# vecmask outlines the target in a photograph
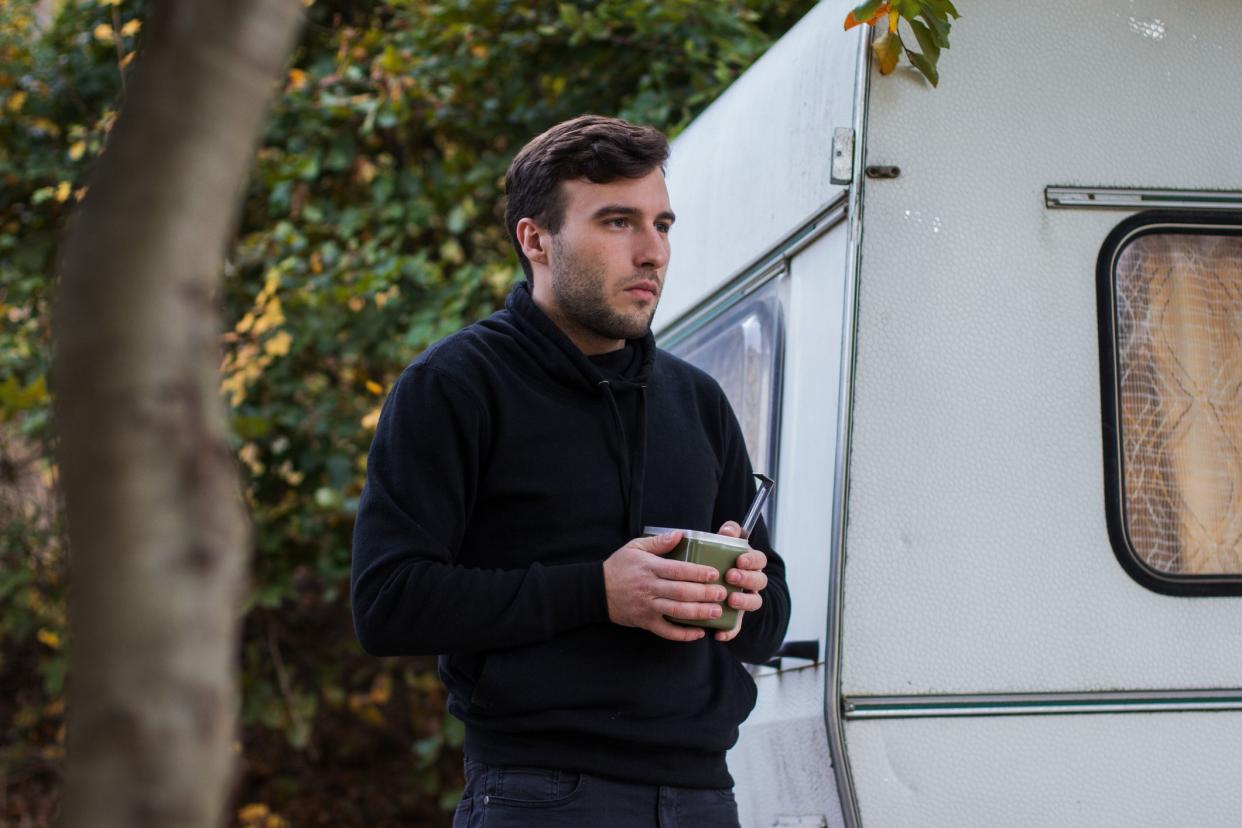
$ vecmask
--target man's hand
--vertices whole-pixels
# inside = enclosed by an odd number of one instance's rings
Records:
[[[731,630],[715,632],[716,641],[727,642],[736,637],[740,631],[745,611],[757,611],[763,604],[762,598],[759,594],[767,585],[767,577],[762,570],[766,567],[767,561],[766,555],[761,551],[752,549],[738,558],[736,567],[728,570],[725,581],[729,584],[740,587],[742,591],[736,592],[729,596],[728,605],[738,610],[737,621]],[[740,525],[733,521],[726,521],[717,534],[738,537],[742,534]]]
[[[712,583],[720,578],[716,569],[708,566],[667,559],[662,556],[673,550],[682,537],[680,530],[657,536],[636,538],[614,552],[603,564],[609,619],[618,625],[642,628],[672,641],[693,641],[705,637],[704,629],[671,624],[664,616],[686,620],[701,620],[719,617],[721,611],[718,603],[725,598],[725,587]]]

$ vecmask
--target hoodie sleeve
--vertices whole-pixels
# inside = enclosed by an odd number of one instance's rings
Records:
[[[470,652],[517,646],[547,639],[567,629],[607,620],[602,562],[547,566],[536,564],[521,570],[483,570],[460,566],[454,561],[473,507],[478,478],[490,431],[487,408],[463,383],[425,363],[415,363],[402,374],[384,404],[368,456],[367,475],[353,531],[351,602],[356,634],[364,650],[378,656]]]
[[[739,660],[749,663],[760,663],[770,660],[783,642],[790,618],[791,604],[783,560],[773,549],[765,522],[761,518],[749,537],[750,546],[766,553],[768,561],[764,571],[768,578],[768,585],[762,592],[763,604],[758,611],[744,613],[739,635],[725,644]],[[740,523],[756,491],[752,468],[738,421],[722,392],[723,447],[722,468],[713,526],[719,526],[729,519]]]

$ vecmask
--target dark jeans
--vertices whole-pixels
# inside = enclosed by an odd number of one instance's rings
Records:
[[[466,787],[454,817],[453,828],[653,828],[739,828],[737,805],[731,789],[699,789],[633,784],[575,772],[535,768],[485,765],[466,757]]]

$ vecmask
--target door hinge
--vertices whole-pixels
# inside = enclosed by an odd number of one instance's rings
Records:
[[[844,127],[834,129],[832,147],[831,184],[851,184],[853,176],[854,133],[852,128]]]

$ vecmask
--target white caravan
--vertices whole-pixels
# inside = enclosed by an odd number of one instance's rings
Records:
[[[745,826],[1242,826],[1242,58],[1242,3],[1237,0],[961,0],[937,90],[906,66],[884,78],[870,64],[867,28],[842,31],[852,0],[824,0],[674,141],[668,180],[677,220],[672,265],[655,327],[661,343],[716,374],[743,420],[755,466],[779,479],[771,509],[776,547],[787,559],[795,609],[781,666],[756,669],[760,700],[729,758]]]

